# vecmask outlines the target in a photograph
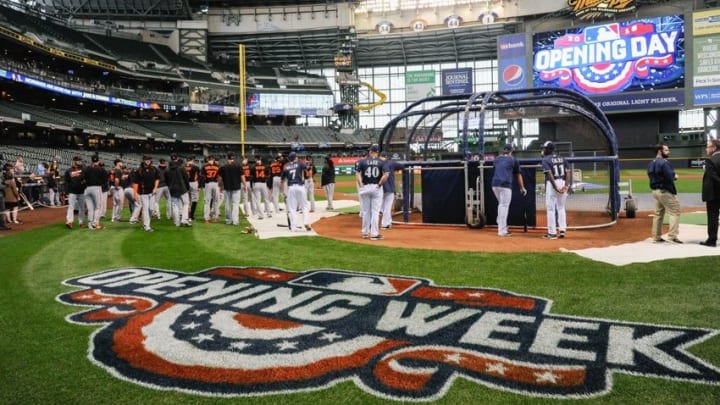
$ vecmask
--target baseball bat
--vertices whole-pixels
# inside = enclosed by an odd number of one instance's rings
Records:
[[[521,195],[522,203],[523,201],[523,220],[524,224],[523,229],[524,233],[528,233],[528,228],[527,207],[527,193],[525,196]]]
[[[527,211],[527,207],[526,196],[523,197],[523,212],[524,228],[523,226],[524,233],[527,233],[528,231],[528,226]]]

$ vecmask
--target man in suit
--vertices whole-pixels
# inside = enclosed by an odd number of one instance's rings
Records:
[[[706,202],[707,220],[707,228],[708,236],[707,240],[700,242],[701,245],[712,247],[717,246],[718,221],[720,214],[720,140],[716,139],[707,139],[706,152],[709,157],[706,161],[702,181],[702,193],[701,191],[702,201]]]

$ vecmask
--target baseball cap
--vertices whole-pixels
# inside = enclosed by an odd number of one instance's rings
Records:
[[[97,162],[99,161],[99,157],[97,156],[92,156],[91,159],[92,162]]]
[[[143,160],[152,160],[152,157],[148,155],[144,155],[142,159]]]
[[[170,156],[170,159],[174,161],[174,160],[178,160],[178,155],[174,154]]]
[[[546,141],[543,145],[543,149],[552,150],[556,149],[555,148],[554,144],[550,141]]]
[[[82,161],[82,158],[79,156],[74,156],[73,159],[73,161]]]
[[[374,144],[370,146],[369,151],[374,152],[378,152],[379,150],[379,146],[376,144]]]
[[[293,160],[295,159],[297,155],[296,154],[295,152],[290,152],[288,156],[288,159],[292,161]]]
[[[227,159],[229,160],[233,160],[235,159],[235,155],[232,153],[228,153],[227,155]]]
[[[503,149],[505,150],[512,151],[513,149],[513,145],[508,143],[509,144],[505,144]]]

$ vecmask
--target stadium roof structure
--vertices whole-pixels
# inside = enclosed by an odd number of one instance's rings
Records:
[[[497,36],[524,31],[524,21],[511,21],[503,23],[475,25],[453,29],[428,30],[421,32],[401,32],[378,36],[376,32],[357,32],[358,41],[355,53],[357,67],[396,66],[429,63],[453,63],[476,60],[489,60],[497,58]],[[238,59],[237,43],[246,45],[246,60],[257,66],[281,67],[304,70],[334,66],[334,56],[351,27],[335,27],[327,29],[307,30],[299,32],[271,32],[220,34],[209,34],[207,48],[208,62],[233,65]],[[339,4],[348,3],[361,4],[361,1],[333,0],[260,0],[240,1],[218,0],[138,0],[130,1],[108,0],[37,0],[34,7],[47,7],[46,11],[58,16],[79,18],[180,20],[193,18],[209,8],[236,7],[260,7]],[[541,18],[561,18],[569,16],[569,7],[545,16],[534,16]],[[638,7],[667,3],[671,0],[637,0]],[[717,6],[720,0],[703,0],[701,8]],[[375,2],[366,2],[370,6]]]

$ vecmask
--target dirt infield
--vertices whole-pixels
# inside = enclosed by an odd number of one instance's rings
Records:
[[[649,216],[650,212],[638,212],[637,217],[632,219],[620,218],[617,224],[604,228],[585,230],[568,231],[566,239],[546,240],[542,239],[545,229],[529,229],[527,233],[520,229],[511,229],[512,235],[508,237],[498,237],[496,228],[471,229],[467,227],[435,226],[393,225],[392,229],[383,231],[384,240],[374,241],[362,239],[360,234],[361,220],[357,214],[349,214],[326,218],[314,223],[313,227],[318,234],[324,237],[358,243],[365,243],[396,247],[458,251],[485,252],[555,252],[562,248],[572,250],[595,247],[605,247],[644,240],[650,236],[652,217]]]

